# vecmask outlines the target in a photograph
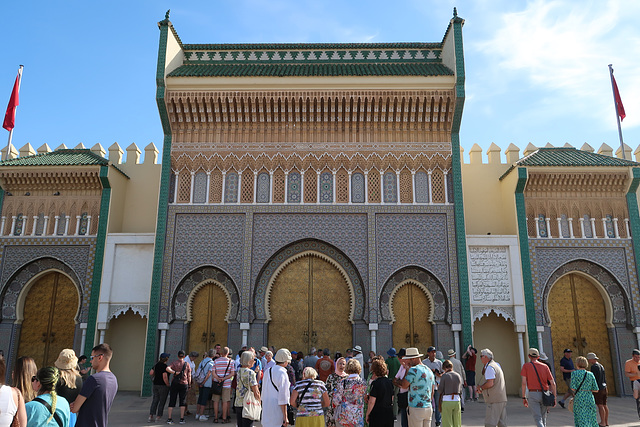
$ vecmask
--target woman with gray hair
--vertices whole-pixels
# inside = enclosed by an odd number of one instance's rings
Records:
[[[236,411],[238,427],[251,427],[253,424],[253,420],[242,417],[244,398],[247,392],[252,392],[257,400],[261,399],[255,371],[252,368],[256,354],[249,350],[245,350],[240,352],[240,368],[238,369],[236,377],[237,381],[236,397],[234,406]]]
[[[291,394],[290,404],[298,409],[296,423],[297,427],[325,427],[323,407],[329,407],[329,398],[325,384],[321,381],[316,379],[318,375],[316,370],[310,367],[306,367],[303,372],[303,379],[296,384]]]

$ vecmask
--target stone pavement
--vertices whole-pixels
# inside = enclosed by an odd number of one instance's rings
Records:
[[[116,397],[109,416],[109,426],[119,427],[148,426],[166,426],[166,408],[163,423],[147,423],[151,398],[144,398],[133,392],[119,392]],[[609,421],[611,426],[640,426],[640,422],[637,415],[633,398],[629,397],[609,397],[609,404],[610,414]],[[509,397],[507,412],[509,426],[534,426],[533,419],[528,409],[523,407],[521,398],[516,397]],[[463,417],[463,426],[483,426],[485,406],[481,401],[476,402],[468,402]],[[551,409],[548,419],[548,427],[573,426],[573,415],[568,410],[559,407]],[[187,424],[196,425],[212,425],[212,419],[207,422],[196,421],[193,415],[186,418]],[[231,424],[226,424],[227,427],[235,426],[235,416],[231,416]],[[173,420],[179,420],[179,414],[179,408],[174,408],[174,414],[178,414]],[[195,411],[195,404],[189,408]],[[401,425],[397,421],[395,426]],[[260,423],[254,423],[256,427]]]

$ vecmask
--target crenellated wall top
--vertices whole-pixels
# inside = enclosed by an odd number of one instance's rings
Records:
[[[141,150],[134,142],[123,149],[118,143],[114,143],[106,149],[100,144],[96,144],[90,148],[91,152],[99,156],[108,160],[115,165],[154,164],[158,164],[158,156],[159,152],[155,144],[151,143],[144,147],[144,160],[141,162]],[[12,146],[8,158],[6,147],[1,150],[3,160],[21,158],[49,153],[59,150],[65,150],[70,148],[62,144],[53,150],[46,142],[36,150],[29,142],[22,147],[18,149]],[[82,142],[72,149],[87,149]]]

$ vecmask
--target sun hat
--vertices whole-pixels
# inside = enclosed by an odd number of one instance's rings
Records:
[[[267,347],[266,346],[262,346],[259,351],[261,352],[265,352],[265,354],[268,350],[269,351]]]
[[[540,352],[540,357],[538,358],[542,361],[544,361],[548,360],[548,357],[547,356],[543,351],[541,354]]]
[[[592,360],[593,359],[597,360],[599,359],[595,353],[591,352],[589,353],[588,353],[586,357],[588,360]]]
[[[396,350],[395,348],[391,348],[387,351],[387,355],[391,357],[395,357],[397,355]]]
[[[453,349],[449,349],[448,352],[448,356],[450,357],[456,355],[456,351]]]
[[[72,369],[77,367],[78,359],[73,349],[63,349],[60,353],[57,359],[54,364],[58,369]]]
[[[406,351],[406,355],[402,358],[405,359],[409,359],[418,358],[423,356],[423,354],[420,354],[417,348],[407,348]]]
[[[291,354],[289,350],[285,348],[280,348],[277,352],[274,358],[276,362],[281,363],[285,362],[293,360],[292,359]]]
[[[357,345],[351,350],[362,353],[362,349],[361,346]]]

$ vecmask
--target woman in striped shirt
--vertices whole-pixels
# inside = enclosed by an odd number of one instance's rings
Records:
[[[295,384],[294,389],[291,394],[290,404],[298,409],[296,423],[297,427],[325,427],[323,407],[329,407],[329,398],[325,384],[321,381],[316,379],[318,375],[314,368],[308,367],[303,370],[303,379]]]

